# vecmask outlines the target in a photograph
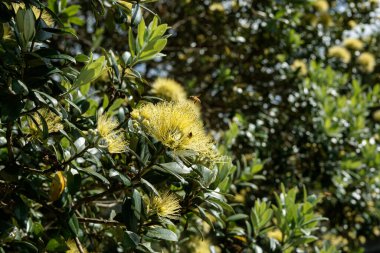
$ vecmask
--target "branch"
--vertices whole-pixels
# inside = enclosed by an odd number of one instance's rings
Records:
[[[7,144],[8,156],[10,162],[13,163],[14,161],[14,154],[12,148],[12,122],[8,122],[7,124],[6,135]]]
[[[113,187],[98,194],[86,197],[80,199],[74,204],[73,209],[75,210],[79,208],[82,205],[86,203],[91,202],[98,199],[121,190],[123,189],[123,185],[120,185]]]
[[[117,221],[113,221],[101,219],[92,218],[78,217],[78,221],[82,223],[93,223],[102,224],[110,226],[124,226],[126,225]]]
[[[80,253],[84,253],[85,252],[82,245],[81,244],[81,243],[78,237],[75,237],[75,242],[78,249]]]

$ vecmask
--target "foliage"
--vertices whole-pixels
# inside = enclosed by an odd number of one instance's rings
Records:
[[[207,1],[97,0],[86,1],[54,0],[0,1],[0,215],[0,252],[291,252],[310,251],[335,253],[340,250],[360,252],[362,244],[380,234],[375,224],[379,222],[378,171],[380,165],[378,128],[380,87],[377,83],[378,35],[357,35],[358,41],[347,35],[354,23],[370,22],[375,5],[372,1],[349,1],[338,4],[334,1]]]

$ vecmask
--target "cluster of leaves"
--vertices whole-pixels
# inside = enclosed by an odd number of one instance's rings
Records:
[[[378,1],[322,1],[231,1],[227,0],[198,2],[182,0],[175,3],[160,1],[157,5],[158,14],[173,26],[173,38],[169,41],[166,51],[168,56],[160,61],[147,63],[147,75],[155,77],[158,69],[186,84],[189,92],[200,95],[205,113],[204,119],[208,127],[213,130],[219,141],[221,151],[231,156],[236,169],[233,175],[231,192],[244,200],[245,207],[238,211],[249,215],[256,198],[271,198],[273,188],[283,182],[287,187],[307,185],[308,190],[322,198],[315,209],[331,220],[323,224],[323,237],[346,252],[359,252],[379,236],[379,202],[377,198],[379,167],[378,163],[379,137],[379,74],[379,41],[378,22],[375,17],[378,10]],[[334,46],[344,47],[347,38],[359,40],[361,46],[345,48],[349,61],[342,60],[329,53],[329,49]],[[373,54],[373,68],[364,69],[360,58],[363,53]],[[264,166],[258,173],[250,173],[258,162]]]
[[[153,206],[148,199],[161,194],[159,190],[169,190],[176,192],[181,202],[181,214],[186,215],[202,198],[217,172],[199,164],[182,161],[166,147],[140,131],[130,118],[130,112],[139,102],[147,83],[135,68],[138,63],[162,56],[161,52],[167,41],[167,24],[159,24],[158,16],[150,17],[152,21],[147,27],[141,13],[143,1],[134,4],[123,1],[104,2],[109,9],[96,10],[93,16],[120,10],[131,20],[119,29],[126,30],[124,39],[129,42],[128,51],[114,52],[112,48],[87,55],[82,50],[70,51],[70,46],[80,39],[74,38],[79,35],[74,28],[85,24],[80,5],[72,4],[68,1],[49,1],[48,6],[38,1],[9,1],[0,3],[2,16],[0,48],[1,124],[1,251],[34,252],[40,251],[59,252],[77,248],[81,253],[86,248],[90,251],[138,250],[142,252],[150,252],[162,242],[178,241],[177,229],[172,221],[158,212],[152,212]],[[102,131],[116,131],[115,127],[120,128],[114,136],[125,138],[129,143],[124,152],[111,152],[111,143],[104,143]],[[102,114],[117,118],[119,123],[114,127],[115,120],[106,121],[102,127],[99,119]],[[61,44],[67,43],[68,50]]]
[[[178,252],[287,252],[312,250],[323,253],[337,253],[335,246],[342,246],[344,251],[360,250],[360,244],[380,233],[373,225],[380,217],[378,208],[379,128],[379,86],[375,86],[379,76],[361,70],[356,61],[348,62],[328,58],[328,48],[340,43],[352,22],[372,22],[370,16],[375,4],[363,1],[328,2],[331,8],[326,10],[317,9],[314,1],[187,1],[159,1],[155,8],[151,0],[102,0],[80,1],[58,0],[41,1],[37,0],[7,0],[0,3],[0,193],[0,251],[7,252],[65,251]],[[169,133],[171,142],[180,139],[195,140],[196,132],[180,133],[181,129],[164,127],[146,127],[155,123],[148,117],[141,121],[133,117],[142,104],[157,105],[163,100],[152,95],[149,78],[168,75],[187,84],[186,88],[193,94],[200,94],[203,117],[207,127],[218,142],[219,157],[212,161],[200,159],[194,150],[174,150],[156,136]],[[359,55],[364,49],[376,55],[378,36],[373,34],[360,51],[352,49],[352,55]],[[303,183],[312,195],[296,196]],[[301,59],[305,66],[291,67],[295,59]],[[279,193],[273,193],[282,182],[289,190],[282,186]],[[177,113],[173,121],[181,122],[181,113]],[[153,129],[162,129],[164,133],[153,134]],[[175,101],[167,106],[175,109]],[[170,25],[162,24],[159,17]]]

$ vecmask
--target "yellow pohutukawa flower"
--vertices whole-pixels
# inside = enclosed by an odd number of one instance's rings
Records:
[[[180,217],[180,213],[181,207],[179,203],[179,199],[175,194],[168,192],[163,192],[158,196],[154,196],[151,200],[151,210],[155,213],[160,217],[162,218],[175,219],[179,219]]]
[[[364,45],[364,43],[360,40],[356,38],[348,38],[343,41],[343,45],[347,48],[354,50],[359,50],[363,49]]]
[[[42,10],[42,15],[40,9],[34,6],[31,7],[31,8],[33,12],[36,19],[38,19],[41,15],[41,18],[45,23],[48,27],[53,26],[54,22],[54,20],[51,16],[46,10]],[[16,13],[17,13],[20,8],[23,9],[25,9],[25,4],[23,3],[12,3],[12,5]]]
[[[102,116],[99,116],[97,124],[97,129],[101,137],[105,138],[110,135],[113,134],[118,125],[118,121],[109,116],[105,115],[100,115]]]
[[[376,65],[376,60],[373,54],[372,54],[368,52],[364,52],[358,57],[357,61],[361,70],[364,72],[369,73],[373,72]]]
[[[349,20],[348,22],[348,26],[351,28],[353,28],[357,26],[357,25],[356,21],[352,20]]]
[[[187,100],[178,103],[168,102],[161,102],[157,104],[147,104],[138,109],[135,109],[132,113],[132,118],[139,120],[148,133],[166,146],[173,150],[174,152],[181,153],[181,151],[193,151],[201,158],[212,160],[216,159],[216,154],[213,148],[213,143],[211,138],[205,132],[200,116],[198,105],[191,101]]]
[[[109,116],[105,115],[102,115],[98,117],[97,128],[99,135],[103,138],[104,142],[103,142],[108,149],[109,153],[121,153],[125,151],[128,143],[125,139],[123,133],[122,135],[122,130],[115,130],[118,126],[118,121]]]
[[[330,27],[334,25],[333,18],[332,20],[332,16],[327,13],[322,13],[319,18],[320,19],[320,23],[325,27]]]
[[[306,75],[308,71],[307,65],[306,65],[305,61],[298,59],[294,60],[294,61],[291,66],[292,70],[295,71],[299,70],[299,74],[302,75]]]
[[[187,243],[187,247],[189,248],[189,252],[198,253],[205,253],[216,252],[220,252],[220,251],[219,247],[214,247],[209,239],[205,239],[199,236],[191,236],[189,241]],[[211,248],[215,249],[213,250],[215,251],[211,251]]]
[[[30,118],[28,118],[28,121],[30,134],[34,135],[38,135],[43,129],[43,124],[41,119],[40,114],[45,121],[48,129],[48,133],[51,133],[58,132],[64,128],[62,124],[61,123],[61,118],[57,115],[49,110],[45,108],[42,109],[38,110],[38,114],[37,112],[33,114],[33,120]]]
[[[313,2],[313,7],[319,12],[327,12],[329,9],[329,3],[325,0],[315,0],[317,1]]]
[[[283,238],[282,232],[278,229],[277,229],[267,232],[267,236],[271,238],[275,239],[280,242],[282,242]]]
[[[164,78],[157,78],[153,84],[152,87],[152,92],[156,95],[165,99],[165,100],[172,101],[176,102],[186,100],[187,95],[184,89],[179,83],[172,79]]]
[[[107,143],[109,152],[112,153],[121,153],[125,151],[128,144],[129,143],[125,140],[123,135],[121,134],[123,133],[117,133],[119,134],[108,135],[105,139]]]
[[[220,3],[214,3],[209,6],[209,10],[212,11],[224,12],[224,6]]]
[[[328,52],[328,56],[331,57],[337,58],[341,60],[341,61],[345,63],[349,63],[351,59],[351,55],[349,51],[345,48],[340,46],[334,46],[330,48],[329,48]]]

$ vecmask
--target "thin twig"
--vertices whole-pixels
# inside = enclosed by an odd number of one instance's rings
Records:
[[[11,121],[10,120],[7,124],[6,135],[7,144],[8,156],[10,162],[13,163],[14,161],[14,154],[12,148],[12,126],[13,126]]]
[[[123,189],[123,186],[121,185],[119,185],[115,187],[112,187],[109,189],[102,192],[98,194],[86,197],[80,199],[74,204],[73,208],[74,210],[78,208],[82,205],[86,203],[91,202],[98,199],[108,195],[119,191]]]
[[[78,237],[75,237],[75,242],[78,249],[80,253],[84,253],[85,252],[82,245],[81,244],[81,243]]]
[[[126,225],[117,221],[113,221],[101,219],[92,218],[78,217],[78,221],[82,223],[94,223],[107,225],[112,226],[124,226]]]

